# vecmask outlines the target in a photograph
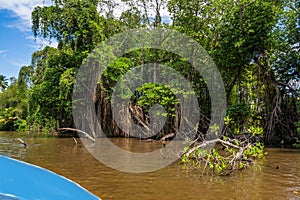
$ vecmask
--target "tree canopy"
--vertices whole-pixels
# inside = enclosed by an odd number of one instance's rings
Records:
[[[205,0],[180,1],[176,0],[136,0],[132,1],[76,0],[53,0],[51,6],[37,7],[32,12],[33,36],[59,42],[57,47],[47,47],[32,54],[32,65],[22,67],[18,79],[9,85],[6,77],[0,75],[1,102],[0,129],[31,129],[56,131],[60,128],[74,127],[72,115],[72,95],[75,78],[78,70],[86,57],[99,43],[122,31],[139,27],[172,29],[180,32],[194,39],[206,50],[216,63],[224,81],[228,106],[225,130],[220,130],[226,136],[232,137],[238,134],[248,134],[261,135],[266,142],[279,141],[294,141],[298,137],[299,123],[299,87],[293,87],[300,82],[300,63],[299,50],[300,38],[299,11],[300,1],[284,0],[219,0],[215,1]],[[197,131],[199,136],[205,135],[211,118],[211,104],[208,90],[203,78],[191,65],[178,55],[155,49],[137,49],[122,56],[110,65],[99,81],[94,103],[97,110],[99,124],[107,135],[113,137],[128,136],[114,121],[111,108],[111,99],[112,89],[120,78],[133,67],[151,62],[164,64],[176,70],[190,82],[198,99],[201,114]],[[180,112],[178,100],[171,91],[157,84],[146,84],[136,90],[135,95],[130,98],[131,114],[136,116],[135,123],[147,127],[150,123],[149,108],[156,103],[161,103],[167,112],[165,126],[155,138],[160,138],[167,134],[178,131]]]

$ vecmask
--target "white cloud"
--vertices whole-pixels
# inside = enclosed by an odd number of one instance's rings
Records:
[[[0,50],[0,54],[2,54],[8,51],[6,50]]]
[[[121,16],[122,12],[126,11],[126,10],[130,9],[130,5],[129,7],[128,3],[134,5],[143,13],[144,13],[143,5],[139,2],[134,0],[129,1],[126,3],[121,0],[115,0],[116,5],[114,6],[113,15],[118,18]],[[166,7],[166,3],[164,0],[163,2],[160,9],[160,14],[165,20],[166,18],[168,23],[170,20],[170,14],[167,9]],[[149,17],[154,17],[156,13],[155,9],[153,8],[154,4],[152,1],[151,6],[149,3],[148,8],[148,13]],[[102,8],[98,7],[98,10],[101,11],[107,11],[109,10],[107,6],[105,4],[101,5],[103,6]]]
[[[24,32],[30,32],[31,30],[32,23],[31,18],[31,14],[35,6],[44,6],[51,5],[51,0],[1,0],[0,3],[0,10],[6,10],[11,12],[13,16],[17,18],[17,22],[16,20],[13,24],[8,24],[7,26],[11,28],[16,28]],[[39,38],[34,39],[34,37],[30,36],[26,39],[33,41],[34,44],[33,44],[29,46],[35,48],[33,49],[38,49],[42,48],[46,46],[50,46],[57,47],[57,42],[53,41],[50,42],[46,40]],[[0,54],[3,53],[1,49]],[[14,63],[15,66],[18,63]]]
[[[54,40],[48,41],[50,40],[44,39],[39,37],[35,38],[32,36],[27,36],[29,37],[25,37],[27,38],[25,39],[32,40],[34,44],[28,45],[31,47],[35,49],[42,49],[47,46],[55,47],[55,49],[58,45],[58,42]]]
[[[31,27],[31,13],[36,5],[37,6],[49,5],[52,2],[49,0],[1,0],[0,3],[0,10],[4,10],[11,11],[15,17],[16,16],[19,20],[15,23],[8,26],[10,27],[14,27],[19,29],[22,31],[29,31]]]

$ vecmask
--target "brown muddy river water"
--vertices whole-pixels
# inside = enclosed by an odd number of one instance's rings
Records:
[[[272,148],[265,149],[268,153],[265,159],[260,161],[258,165],[249,169],[224,177],[201,176],[201,172],[185,172],[176,162],[168,166],[157,171],[147,173],[137,174],[121,172],[110,168],[104,165],[94,158],[86,149],[77,137],[77,146],[72,138],[23,138],[30,145],[26,149],[16,140],[18,133],[0,132],[0,155],[5,155],[37,165],[46,168],[66,177],[78,183],[103,199],[115,199],[132,200],[136,199],[149,200],[198,199],[254,199],[277,199],[292,200],[300,199],[300,151],[288,149]],[[161,144],[135,140],[117,139],[113,139],[113,142],[121,146],[127,146],[136,148],[141,148],[141,153],[144,148],[153,149],[157,148]]]

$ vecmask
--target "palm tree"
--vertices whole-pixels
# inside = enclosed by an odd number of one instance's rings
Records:
[[[1,91],[7,88],[8,86],[8,80],[4,75],[0,75],[0,89]]]

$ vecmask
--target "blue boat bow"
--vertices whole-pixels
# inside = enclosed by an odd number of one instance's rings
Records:
[[[82,187],[78,184],[70,180],[55,173],[40,167],[24,162],[20,161],[4,156],[0,156],[0,200],[61,200],[100,200],[100,198],[91,193]]]

